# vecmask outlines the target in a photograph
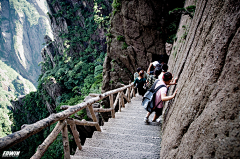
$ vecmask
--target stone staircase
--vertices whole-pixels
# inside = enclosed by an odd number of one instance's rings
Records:
[[[101,127],[102,131],[103,132],[95,131],[92,138],[87,138],[82,150],[77,149],[75,155],[70,157],[73,159],[107,159],[111,158],[134,159],[156,159],[160,158],[160,147],[161,137],[160,139],[161,128],[160,123],[155,122],[153,123],[145,124],[143,120],[147,112],[143,108],[141,105],[142,96],[137,96],[132,99],[132,102],[125,105],[125,108],[122,108],[121,112],[117,112],[115,115],[115,118],[110,118],[109,121],[104,123],[104,126]],[[149,120],[153,118],[154,113],[149,117]]]

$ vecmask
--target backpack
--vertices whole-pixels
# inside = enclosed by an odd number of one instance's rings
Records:
[[[163,87],[167,87],[164,85],[162,85],[158,86],[155,90],[155,87],[157,83],[160,80],[156,80],[152,87],[145,93],[143,98],[142,101],[142,105],[145,109],[146,110],[149,112],[152,112],[153,109],[155,109],[155,107],[159,105],[161,101],[155,106],[155,95],[158,90]]]

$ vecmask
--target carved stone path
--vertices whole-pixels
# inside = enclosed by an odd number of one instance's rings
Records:
[[[75,155],[70,157],[73,159],[100,159],[113,159],[117,158],[126,159],[158,159],[160,155],[160,147],[161,137],[160,139],[161,128],[160,123],[155,122],[147,124],[144,123],[144,118],[147,113],[141,105],[142,96],[138,96],[133,98],[132,97],[132,102],[125,105],[121,112],[117,112],[115,118],[110,118],[109,121],[104,123],[104,126],[101,126],[102,132],[95,131],[92,138],[87,138],[82,150],[81,151],[77,149]],[[149,118],[150,120],[153,118],[154,112]]]

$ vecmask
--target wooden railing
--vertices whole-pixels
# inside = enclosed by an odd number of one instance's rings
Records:
[[[121,107],[125,107],[124,98],[127,102],[131,102],[131,97],[135,97],[135,93],[133,83],[114,90],[109,91],[103,94],[90,94],[93,98],[82,103],[72,106],[62,106],[61,109],[66,109],[61,112],[56,114],[52,114],[47,118],[41,120],[35,123],[28,125],[24,125],[21,130],[13,133],[0,139],[0,150],[6,149],[20,142],[37,133],[47,127],[57,122],[58,122],[54,129],[44,141],[41,145],[39,145],[35,154],[30,159],[37,159],[41,158],[47,149],[54,141],[57,137],[61,130],[62,134],[64,153],[64,159],[70,159],[70,151],[69,146],[68,133],[67,124],[69,125],[74,137],[74,139],[79,150],[82,150],[81,142],[79,138],[79,133],[76,128],[76,125],[80,125],[95,126],[98,131],[102,131],[101,130],[94,112],[111,112],[113,118],[115,118],[115,108],[118,102],[119,104],[119,111],[121,111]],[[68,118],[70,116],[87,107],[92,115],[93,122],[88,121],[84,120],[81,121],[76,119]],[[109,97],[110,104],[110,108],[106,109],[102,108],[93,108],[91,105],[107,97]],[[113,94],[118,93],[116,98],[113,103]],[[125,89],[126,93],[124,94]]]

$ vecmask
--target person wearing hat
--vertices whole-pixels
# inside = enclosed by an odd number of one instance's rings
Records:
[[[154,73],[154,71],[151,71],[151,69],[153,66],[155,70],[156,67],[160,67],[161,66],[159,62],[157,61],[155,61],[151,63],[150,64],[148,68],[147,72],[149,75],[153,75]]]

